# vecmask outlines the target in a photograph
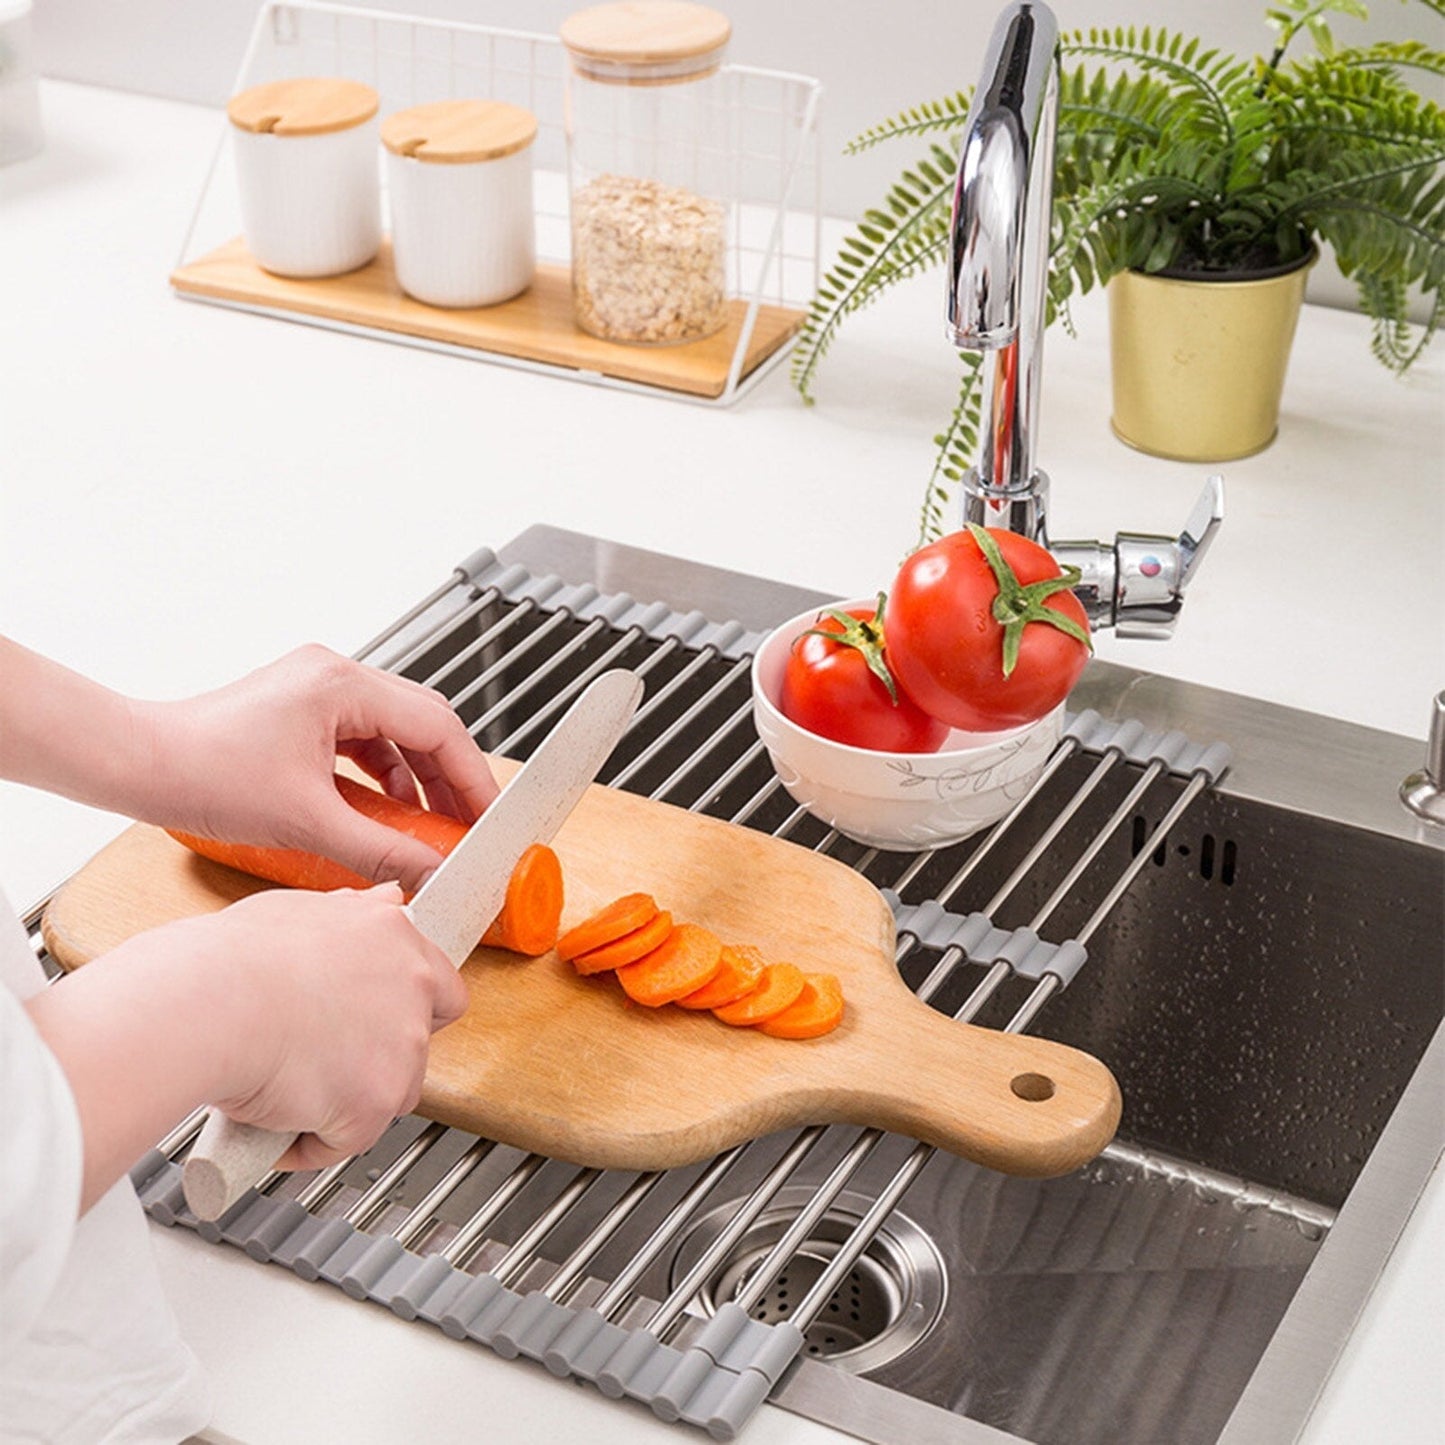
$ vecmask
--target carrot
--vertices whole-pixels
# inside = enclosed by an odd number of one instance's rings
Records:
[[[525,851],[512,873],[501,911],[482,937],[481,944],[535,957],[548,952],[557,942],[564,899],[563,878],[559,860],[551,848],[541,844],[534,844]]]
[[[782,1012],[798,999],[804,989],[804,975],[794,964],[784,962],[768,965],[758,987],[738,1001],[712,1010],[715,1016],[730,1025],[743,1026],[758,1024]]]
[[[613,942],[649,922],[658,912],[657,904],[650,895],[638,892],[629,894],[617,899],[562,935],[557,944],[557,951],[564,960],[572,960],[580,955]]]
[[[845,1010],[841,983],[831,974],[815,973],[805,975],[803,988],[797,999],[789,1006],[756,1026],[758,1031],[773,1037],[789,1039],[815,1038],[831,1032],[841,1021]]]
[[[201,856],[260,878],[289,887],[328,891],[339,888],[370,888],[372,881],[334,861],[306,851],[230,843],[203,838],[172,829],[170,835]],[[445,857],[467,831],[467,825],[454,818],[402,802],[338,774],[335,779],[337,789],[349,805],[373,819],[423,841]]]
[[[698,991],[676,1001],[681,1007],[696,1010],[710,1010],[736,1001],[754,990],[761,980],[766,964],[764,957],[757,949],[747,945],[724,945],[722,949],[721,966],[712,980]]]
[[[721,967],[722,944],[716,935],[696,924],[684,923],[674,928],[664,943],[640,960],[617,971],[617,976],[628,996],[636,1002],[652,1007],[659,1007],[684,997],[708,983]]]
[[[584,975],[604,972],[636,963],[663,943],[673,930],[672,914],[660,910],[648,923],[614,941],[580,955],[572,961],[578,973]]]
[[[511,877],[504,906],[483,942],[525,953],[545,953],[555,939],[562,906],[561,866],[551,849],[537,844],[524,855]],[[172,829],[171,836],[204,858],[283,886],[319,891],[372,887],[372,881],[334,861],[304,850],[272,848],[215,841]],[[445,857],[467,832],[467,823],[402,801],[339,774],[334,781],[345,802],[368,817],[422,841]],[[547,943],[536,946],[544,935]]]

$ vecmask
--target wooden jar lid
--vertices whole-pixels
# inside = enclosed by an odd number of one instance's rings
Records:
[[[371,119],[379,109],[378,93],[367,85],[349,79],[313,77],[277,81],[250,88],[232,98],[226,110],[230,121],[242,130],[286,136],[304,136],[337,132],[353,128]]]
[[[422,161],[449,164],[481,162],[501,158],[528,147],[536,137],[538,124],[535,116],[526,109],[500,101],[462,99],[420,105],[388,116],[381,126],[381,141],[391,152]]]
[[[731,36],[731,23],[723,13],[689,0],[618,0],[580,11],[563,22],[559,36],[572,57],[587,69],[621,67],[676,69],[676,73],[713,65]]]

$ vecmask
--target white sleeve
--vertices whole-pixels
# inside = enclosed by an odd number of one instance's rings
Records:
[[[0,982],[0,1358],[9,1357],[42,1311],[63,1270],[78,1218],[84,1144],[74,1098],[59,1063],[36,1031],[23,1005],[10,989]],[[16,922],[0,898],[0,931]],[[0,950],[11,940],[0,935]]]

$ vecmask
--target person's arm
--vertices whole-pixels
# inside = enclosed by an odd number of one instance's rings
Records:
[[[341,800],[331,780],[337,756],[348,757],[397,798],[419,802],[418,784],[429,806],[470,823],[498,793],[484,756],[444,697],[409,680],[350,661],[318,646],[306,646],[226,687],[180,702],[145,702],[129,699],[0,637],[0,775],[135,818],[227,841],[302,848],[324,854],[379,882],[395,879],[413,891],[440,860],[434,850],[357,813]]]
[[[396,1115],[411,1111],[420,1095],[430,1033],[465,1012],[468,988],[443,954],[413,927],[403,910],[399,886],[385,885],[369,890],[313,894],[267,889],[215,914],[143,932],[27,1001],[29,1016],[65,1072],[77,1106],[84,1143],[82,1213],[149,1147],[198,1104],[213,1103],[240,1121],[303,1134],[280,1163],[287,1168],[319,1168],[369,1147]]]
[[[211,1102],[242,1122],[302,1134],[281,1162],[286,1168],[316,1168],[368,1147],[396,1114],[410,1110],[420,1093],[429,1035],[466,1009],[466,987],[442,954],[415,929],[403,911],[401,889],[313,894],[271,889],[216,913],[140,934],[27,1002],[31,1020],[65,1072],[80,1115],[84,1149],[82,1209],[99,1197],[143,1151],[196,1105]],[[332,781],[337,756],[349,757],[394,796],[417,802],[419,784],[430,805],[470,822],[497,793],[485,759],[445,699],[426,688],[313,647],[303,648],[223,689],[176,703],[134,702],[0,637],[0,775],[147,821],[231,841],[304,848],[324,854],[369,877],[416,888],[440,860],[430,848],[357,814],[342,801]]]

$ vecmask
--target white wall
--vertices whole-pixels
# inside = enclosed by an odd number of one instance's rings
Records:
[[[976,83],[986,41],[1003,0],[894,0],[890,4],[845,0],[711,0],[731,16],[735,33],[729,56],[740,63],[808,73],[824,83],[821,123],[825,212],[850,218],[874,203],[913,154],[905,142],[852,158],[840,154],[847,140],[875,122],[926,99],[939,97]],[[40,68],[46,75],[217,105],[228,98],[258,6],[251,0],[37,0],[35,23]],[[1274,36],[1263,21],[1265,0],[1172,0],[1166,7],[1146,0],[1051,0],[1063,28],[1155,23],[1202,36],[1209,44],[1251,55],[1268,50]],[[390,5],[360,2],[359,6],[548,33],[586,0],[395,0]],[[1445,48],[1445,27],[1420,4],[1374,0],[1368,32],[1347,17],[1337,19],[1336,33],[1402,38],[1436,25],[1436,43]],[[1351,289],[1321,265],[1310,282],[1312,299],[1349,301]]]

